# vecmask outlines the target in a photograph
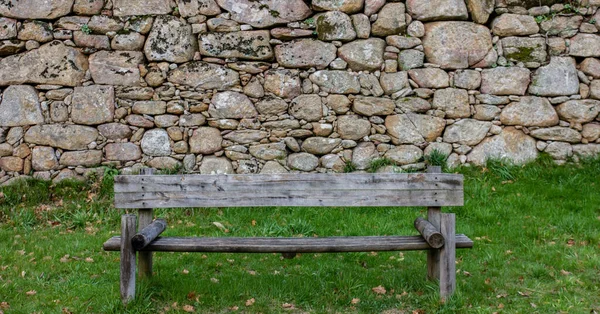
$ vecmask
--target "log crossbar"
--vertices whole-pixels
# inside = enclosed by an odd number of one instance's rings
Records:
[[[284,258],[292,258],[299,253],[428,250],[427,266],[429,279],[439,281],[442,301],[453,294],[456,286],[455,269],[455,249],[460,248],[473,248],[473,241],[463,234],[455,234],[455,214],[441,213],[441,207],[463,206],[463,176],[454,174],[442,174],[440,167],[430,167],[427,173],[399,174],[281,174],[259,175],[155,175],[119,176],[115,177],[115,207],[122,209],[138,209],[139,221],[132,215],[125,215],[122,221],[122,235],[111,238],[104,243],[104,251],[121,251],[121,295],[124,303],[131,301],[135,296],[136,253],[140,277],[152,276],[152,252],[282,253]],[[376,236],[301,238],[247,238],[225,237],[221,238],[193,237],[184,238],[159,236],[166,228],[166,221],[159,219],[152,221],[154,208],[224,207],[408,207],[423,206],[428,208],[428,219],[418,218],[414,224],[420,235],[410,236]]]

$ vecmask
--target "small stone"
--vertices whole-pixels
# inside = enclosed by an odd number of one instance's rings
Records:
[[[355,94],[360,92],[361,86],[357,75],[355,74],[344,71],[333,71],[321,70],[323,71],[318,71],[310,75],[310,80],[321,88],[325,92],[336,94]]]
[[[249,24],[256,28],[266,28],[278,24],[284,24],[297,21],[301,21],[309,17],[313,13],[303,0],[290,0],[286,1],[272,0],[264,0],[259,2],[254,0],[216,0],[219,6],[231,14],[231,19],[240,23]]]
[[[454,79],[454,87],[461,88],[469,90],[474,90],[479,88],[481,84],[482,79],[481,78],[481,72],[473,70],[460,70],[455,72]]]
[[[360,97],[360,96],[355,99],[352,107],[353,111],[359,114],[367,116],[374,116],[389,115],[393,113],[395,108],[395,103],[390,99],[375,97]]]
[[[346,44],[338,49],[338,55],[347,62],[351,69],[358,71],[366,70],[369,71],[375,71],[380,69],[384,61],[383,58],[384,51],[386,44],[384,40],[375,38],[364,40],[359,40]]]
[[[0,169],[7,172],[19,172],[23,170],[24,162],[24,160],[20,158],[16,157],[4,157],[0,158]]]
[[[319,164],[319,159],[315,156],[311,154],[307,153],[295,153],[288,156],[287,164],[291,169],[296,170],[308,172],[314,170]]]
[[[375,146],[372,142],[361,142],[353,149],[351,163],[359,170],[364,170],[369,168],[371,164],[372,160],[373,160],[379,156]]]
[[[302,39],[297,41],[284,43],[275,47],[275,55],[278,63],[282,66],[289,68],[309,68],[314,67],[318,69],[326,68],[336,57],[337,48],[332,44],[310,39]]]
[[[107,124],[103,124],[98,126],[98,131],[99,129],[100,134],[108,139],[114,140],[121,139],[126,139],[131,137],[132,133],[131,129],[127,126],[119,123],[109,123]]]
[[[233,166],[227,158],[223,158],[210,156],[203,158],[203,159],[199,169],[201,174],[206,175],[212,175],[233,174],[234,172]]]
[[[58,162],[55,153],[54,149],[51,147],[39,146],[35,146],[32,151],[32,168],[36,171],[44,171],[53,170],[58,167]]]
[[[393,148],[389,150],[385,153],[385,157],[391,160],[398,165],[403,165],[412,164],[418,162],[423,156],[423,151],[416,146],[412,145],[400,145],[400,146]]]
[[[89,150],[85,151],[64,152],[61,156],[60,160],[60,164],[66,166],[73,166],[94,167],[100,165],[102,158],[102,151],[96,150]]]
[[[115,104],[114,88],[112,86],[108,86],[92,85],[94,86],[79,87],[75,87],[72,100],[71,111],[71,117],[74,123],[89,125],[96,125],[112,121],[114,116]]]
[[[447,127],[444,133],[443,140],[447,143],[455,143],[472,146],[479,144],[486,136],[492,125],[492,122],[484,122],[472,119],[463,119]]]
[[[542,128],[531,131],[530,135],[536,138],[543,140],[559,141],[573,143],[580,143],[582,138],[581,134],[575,130],[570,128],[555,126],[557,127]]]
[[[506,125],[537,126],[544,127],[556,125],[559,121],[558,115],[549,101],[545,98],[529,96],[521,97],[519,102],[514,102],[505,107],[502,112],[500,118],[502,123]]]
[[[98,136],[98,132],[95,128],[77,125],[63,125],[53,124],[51,125],[38,125],[30,127],[25,136],[25,142],[39,145],[48,146],[65,149],[66,150],[85,150],[89,144],[96,140]]]
[[[363,7],[365,0],[344,0],[340,1],[336,0],[312,0],[312,8],[317,11],[341,11],[345,13],[355,13],[360,11]]]
[[[448,89],[440,89],[435,92],[434,99],[432,105],[433,108],[443,110],[446,114],[446,118],[462,118],[469,117],[470,113],[469,96],[467,91],[462,89],[446,88]]]
[[[13,85],[5,88],[0,105],[0,126],[22,126],[40,124],[44,122],[37,91],[33,87],[26,85]]]
[[[144,154],[151,156],[166,156],[170,155],[172,151],[171,146],[170,139],[167,132],[163,129],[153,129],[145,132],[141,142],[141,147]]]
[[[434,22],[425,24],[425,36],[423,40],[424,51],[428,62],[439,65],[444,69],[456,69],[467,68],[475,65],[485,60],[488,55],[495,52],[492,46],[491,36],[487,27],[473,23],[467,22]]]
[[[576,64],[574,59],[569,57],[552,57],[549,65],[541,67],[534,73],[531,84],[528,90],[530,94],[541,96],[557,96],[578,94],[579,90],[579,82],[575,65]]]
[[[323,116],[321,97],[313,94],[314,95],[302,95],[295,98],[291,102],[289,111],[291,115],[300,120],[305,120],[310,122],[315,121],[319,121]]]
[[[316,30],[319,40],[326,41],[333,41],[337,40],[344,41],[350,41],[355,39],[357,35],[354,29],[351,18],[346,14],[340,11],[329,11],[319,15],[316,19]]]
[[[489,69],[482,70],[481,94],[504,95],[524,95],[530,82],[530,70],[523,68],[518,68],[514,67],[508,68],[502,68]]]
[[[413,69],[408,71],[410,78],[417,83],[419,87],[426,88],[435,88],[437,89],[449,87],[449,77],[447,73],[443,70],[435,68],[425,68],[421,69]]]
[[[131,111],[136,114],[156,115],[160,115],[166,112],[167,103],[163,101],[135,101]]]
[[[600,112],[600,101],[592,100],[571,100],[563,103],[555,108],[560,118],[567,121],[571,123],[584,123],[591,122],[597,117]]]
[[[332,152],[335,148],[339,146],[342,140],[338,138],[314,137],[309,138],[305,139],[301,146],[303,150],[311,154],[318,155],[324,155]]]
[[[144,53],[149,61],[164,61],[178,63],[186,62],[192,60],[198,45],[197,40],[192,31],[191,26],[186,23],[181,22],[178,18],[167,15],[158,15],[155,19],[152,29],[146,41],[144,48]]]
[[[417,97],[405,97],[403,98],[398,98],[395,103],[397,108],[398,108],[404,113],[413,112],[420,113],[424,113],[431,109],[431,104],[427,100]]]
[[[290,99],[300,95],[302,92],[301,81],[297,73],[290,70],[281,70],[270,70],[265,73],[265,78],[264,87],[266,92],[269,92],[279,97]]]
[[[383,6],[383,8],[379,11],[377,19],[373,24],[371,29],[371,33],[375,36],[380,36],[382,37],[392,35],[396,35],[401,32],[405,30],[407,25],[406,20],[405,13],[406,9],[404,3],[388,3]]]
[[[464,1],[454,0],[437,0],[429,1],[407,0],[406,5],[409,13],[414,19],[422,21],[456,20],[466,20],[468,17],[468,12]]]
[[[512,14],[503,14],[498,17],[492,22],[492,31],[495,35],[504,37],[509,36],[522,36],[534,34],[538,33],[540,29],[538,25],[533,16],[526,15]]]
[[[245,31],[221,33],[211,33],[201,34],[199,39],[200,43],[200,53],[205,56],[224,58],[238,58],[252,60],[270,60],[273,56],[273,50],[270,44],[270,33],[266,30],[258,31]]]
[[[226,92],[218,93],[213,97],[208,111],[213,118],[228,118],[233,119],[252,118],[257,116],[258,114],[253,104],[247,96],[238,92],[228,91]]]
[[[338,118],[337,125],[337,132],[342,139],[349,140],[360,140],[366,136],[370,135],[371,124],[368,120],[362,119],[356,115],[343,115]]]
[[[120,161],[128,161],[137,160],[142,157],[142,152],[139,146],[132,143],[110,143],[105,146],[104,151],[105,149],[105,155],[107,160]]]
[[[391,95],[406,88],[410,87],[408,80],[408,74],[404,70],[400,72],[392,73],[382,73],[380,77],[380,83],[385,95]]]
[[[196,154],[202,154],[207,155],[212,154],[222,149],[222,138],[221,133],[218,129],[209,127],[201,127],[194,131],[193,135],[189,141],[190,148],[190,152]]]

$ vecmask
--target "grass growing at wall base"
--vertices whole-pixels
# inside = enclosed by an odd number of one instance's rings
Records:
[[[119,253],[103,252],[101,246],[106,239],[118,234],[121,212],[111,207],[110,182],[86,184],[67,182],[55,186],[47,182],[29,181],[1,189],[0,204],[0,311],[7,313],[180,313],[279,312],[348,313],[592,313],[600,309],[600,160],[585,161],[581,166],[555,166],[548,158],[521,168],[497,161],[489,163],[486,168],[465,168],[457,170],[465,175],[465,207],[446,209],[457,214],[457,232],[466,234],[475,241],[475,249],[457,251],[458,293],[444,305],[439,302],[437,284],[425,281],[425,252],[411,252],[328,254],[303,254],[288,261],[275,254],[256,254],[155,253],[155,276],[150,280],[138,282],[138,300],[124,308],[119,299]],[[415,234],[411,224],[415,217],[424,215],[424,209],[365,208],[299,209],[281,207],[273,209],[207,209],[157,210],[156,215],[167,218],[169,228],[164,235],[199,236],[316,236]],[[219,222],[223,229],[212,223]]]

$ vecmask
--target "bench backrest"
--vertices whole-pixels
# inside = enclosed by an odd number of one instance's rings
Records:
[[[137,175],[115,177],[115,208],[170,208],[193,207],[258,207],[281,206],[314,207],[322,206],[335,207],[368,207],[425,206],[430,207],[463,205],[463,176],[456,174],[432,173],[393,174],[285,174],[251,175]]]

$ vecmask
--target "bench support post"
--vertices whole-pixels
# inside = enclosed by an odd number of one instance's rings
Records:
[[[439,268],[440,282],[439,280],[440,292],[440,296],[444,302],[453,294],[456,288],[456,246],[455,223],[455,214],[445,214],[447,213],[441,215],[441,228],[440,230],[445,239],[445,244],[439,251],[440,261]]]
[[[440,271],[440,250],[436,249],[432,250],[427,250],[427,276],[428,280],[438,280],[440,277],[439,269]],[[441,214],[441,207],[428,207],[428,213],[427,220],[438,230],[440,230]],[[441,173],[441,167],[435,166],[429,166],[427,170],[429,174],[430,173]],[[449,244],[446,242],[446,246]]]
[[[139,252],[138,254],[139,262],[138,260],[139,273],[140,278],[147,278],[152,276],[153,268],[153,254],[150,250],[146,252]],[[153,220],[153,209],[151,208],[138,209],[139,217],[138,228],[138,232],[150,224]],[[152,168],[143,168],[140,173],[142,175],[153,175],[156,171]]]
[[[120,292],[123,303],[126,304],[135,298],[136,274],[136,253],[132,246],[131,239],[136,234],[136,224],[137,216],[129,214],[127,215],[123,215],[121,221],[121,233],[120,266]]]

